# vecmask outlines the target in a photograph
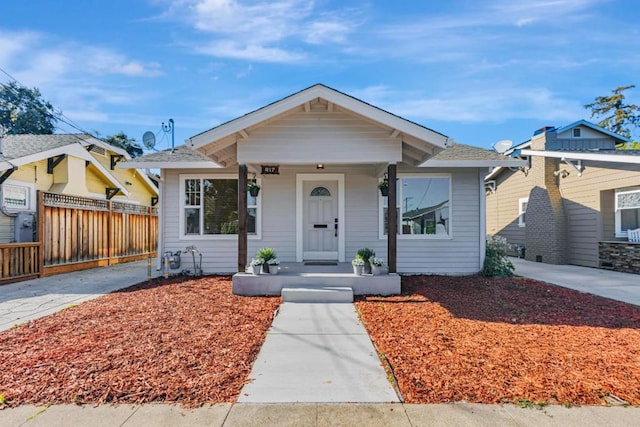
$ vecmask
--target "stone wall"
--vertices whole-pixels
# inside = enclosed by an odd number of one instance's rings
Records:
[[[599,260],[600,268],[630,273],[640,274],[640,243],[623,242],[599,242]]]

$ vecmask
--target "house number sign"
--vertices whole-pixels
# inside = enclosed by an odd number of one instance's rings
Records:
[[[275,174],[279,174],[279,165],[261,165],[262,172],[260,173],[263,175]]]

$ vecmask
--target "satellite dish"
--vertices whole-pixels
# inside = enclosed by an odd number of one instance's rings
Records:
[[[497,142],[493,145],[493,149],[497,152],[501,154],[505,153],[508,150],[512,147],[513,143],[511,140],[502,140]]]
[[[146,148],[150,150],[153,150],[155,146],[156,141],[154,132],[148,131],[143,134],[142,140],[143,138],[143,143]]]

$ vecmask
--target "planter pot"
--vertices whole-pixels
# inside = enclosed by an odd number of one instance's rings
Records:
[[[253,197],[257,197],[259,193],[260,189],[261,188],[254,188],[256,187],[249,189],[249,194]]]
[[[370,263],[367,261],[364,266],[363,273],[366,274],[371,274],[372,272],[371,268],[372,268]]]
[[[280,267],[276,265],[273,265],[269,266],[269,274],[273,275],[277,275],[279,272]]]
[[[363,270],[364,266],[352,266],[353,268],[354,274],[357,276],[362,276],[363,274]]]
[[[380,192],[383,197],[387,197],[388,195],[388,188],[380,188]]]
[[[263,264],[262,267],[262,274],[270,274],[270,269],[268,264]]]
[[[259,266],[250,266],[248,270],[253,275],[259,275],[260,273],[261,267]]]
[[[384,274],[384,270],[382,266],[371,266],[372,272],[373,275],[376,276]]]

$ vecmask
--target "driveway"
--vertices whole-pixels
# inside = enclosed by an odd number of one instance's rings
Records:
[[[78,304],[116,290],[147,280],[147,261],[138,261],[56,275],[9,284],[0,286],[0,331],[6,330],[16,325],[54,313],[74,304]],[[158,274],[154,269],[153,273],[154,277]]]
[[[629,303],[640,306],[640,275],[572,265],[556,265],[534,262],[516,258],[509,258],[515,267],[515,274],[521,276],[553,284],[604,297]]]

